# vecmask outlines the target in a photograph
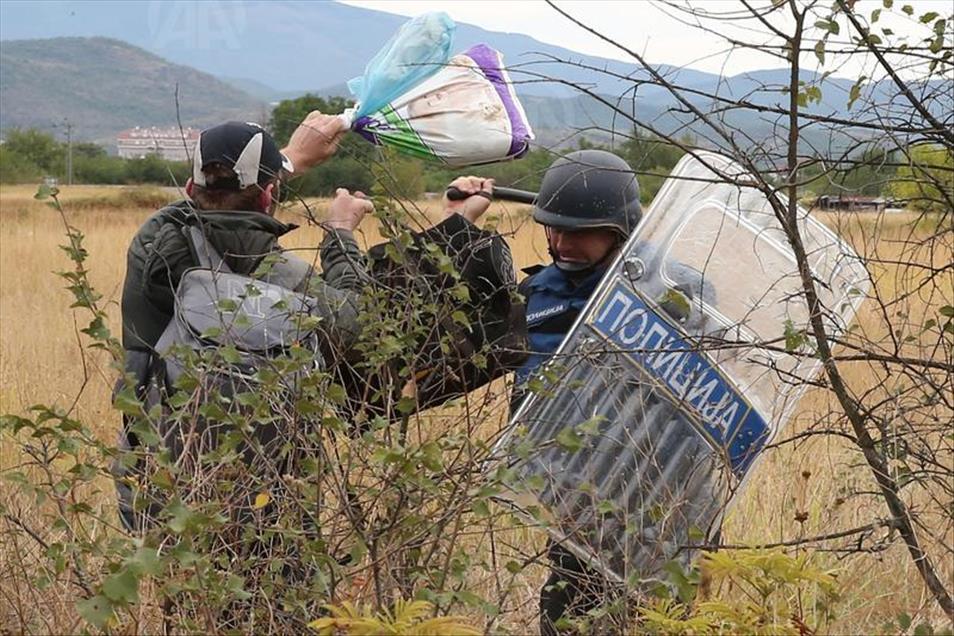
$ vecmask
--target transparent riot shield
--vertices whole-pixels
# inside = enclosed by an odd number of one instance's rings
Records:
[[[808,307],[793,253],[767,197],[748,185],[743,171],[724,156],[701,152],[680,161],[560,348],[531,385],[531,395],[520,405],[496,450],[509,458],[503,468],[514,485],[505,497],[546,526],[555,539],[613,580],[631,582],[655,580],[667,562],[691,557],[690,545],[703,543],[713,533],[760,452],[782,428],[820,363],[799,333],[811,332]],[[827,333],[836,336],[847,328],[869,287],[867,271],[851,247],[800,208],[798,227],[820,298]]]

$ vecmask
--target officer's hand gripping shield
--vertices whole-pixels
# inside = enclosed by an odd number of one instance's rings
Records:
[[[635,583],[656,579],[668,561],[687,561],[693,546],[710,539],[760,453],[785,424],[820,364],[810,348],[809,310],[793,251],[769,202],[736,164],[716,154],[698,153],[680,161],[550,363],[535,381],[495,451],[509,458],[498,466],[498,474],[514,485],[506,497],[575,554],[614,580]],[[829,337],[846,330],[869,287],[867,271],[850,247],[799,207],[798,226],[821,303],[820,309]]]

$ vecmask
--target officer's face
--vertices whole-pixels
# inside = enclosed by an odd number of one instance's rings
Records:
[[[606,229],[589,229],[569,231],[549,226],[547,233],[551,251],[561,261],[588,266],[596,264],[605,259],[618,244],[618,236],[614,231]]]

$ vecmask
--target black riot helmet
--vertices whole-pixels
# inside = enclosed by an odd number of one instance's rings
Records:
[[[533,219],[543,225],[570,231],[597,228],[615,229],[624,239],[634,230],[642,215],[639,199],[639,186],[633,170],[623,159],[607,151],[590,149],[573,152],[555,161],[545,173],[533,210]]]

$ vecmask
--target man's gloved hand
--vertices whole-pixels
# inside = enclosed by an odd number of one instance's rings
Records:
[[[296,175],[300,175],[332,156],[336,151],[341,139],[348,129],[344,121],[336,115],[326,115],[316,110],[310,113],[294,131],[287,145],[281,152],[293,162]]]
[[[337,188],[335,197],[330,206],[328,216],[323,225],[327,228],[354,231],[360,224],[363,217],[374,209],[373,203],[361,191],[355,191],[353,195],[346,188]]]
[[[475,176],[461,176],[452,181],[448,187],[454,187],[471,196],[459,201],[451,201],[444,195],[443,200],[446,219],[455,213],[460,214],[472,223],[476,222],[490,206],[493,196],[494,179],[487,179]]]

